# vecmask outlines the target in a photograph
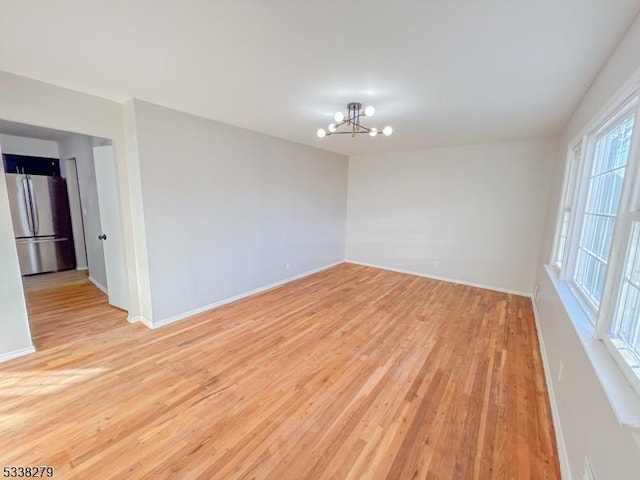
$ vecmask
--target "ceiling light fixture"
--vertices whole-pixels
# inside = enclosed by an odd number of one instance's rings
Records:
[[[375,113],[375,108],[370,105],[363,109],[362,103],[352,102],[347,105],[347,112],[346,116],[341,112],[336,112],[334,116],[335,123],[331,123],[327,129],[317,129],[317,136],[320,138],[335,134],[351,134],[354,138],[356,134],[367,133],[371,136],[374,137],[381,133],[385,136],[391,135],[393,131],[391,126],[384,127],[381,131],[375,127],[368,128],[360,123],[361,117],[372,117]],[[347,125],[347,129],[340,131],[337,130],[344,125]]]

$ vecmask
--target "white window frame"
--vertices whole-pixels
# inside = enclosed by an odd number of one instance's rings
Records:
[[[638,395],[640,395],[640,378],[633,371],[611,339],[610,334],[613,325],[633,223],[640,218],[640,85],[636,85],[634,89],[603,116],[601,121],[584,136],[572,142],[567,154],[564,183],[557,216],[553,249],[551,253],[550,263],[560,280],[566,283],[575,298],[592,324],[594,337],[603,343]],[[599,307],[595,308],[594,304],[588,300],[573,279],[575,275],[578,246],[582,230],[589,187],[589,182],[595,157],[595,147],[598,141],[618,125],[619,121],[633,111],[635,118],[623,184],[620,196],[611,246],[605,272],[603,291]],[[563,215],[569,211],[570,217],[567,238],[561,264],[556,263],[562,228]]]
[[[577,176],[581,169],[583,154],[584,139],[581,140],[568,149],[561,198],[562,199],[558,213],[554,237],[555,239],[550,263],[555,270],[557,274],[560,274],[563,264],[567,263],[568,252],[572,235],[573,218],[576,192]],[[567,214],[569,216],[567,232],[560,262],[558,260],[559,251],[561,247],[562,232],[564,224],[564,219]]]
[[[607,292],[607,280],[612,272],[611,266],[615,251],[614,245],[620,222],[620,215],[625,207],[625,189],[629,182],[629,166],[634,160],[633,144],[637,138],[638,125],[640,121],[638,109],[640,105],[638,98],[640,90],[636,90],[616,106],[595,129],[586,135],[583,141],[583,158],[576,176],[573,215],[568,244],[568,253],[565,257],[561,275],[562,279],[566,282],[589,319],[594,326],[598,323],[598,312],[603,310],[604,297],[598,309],[574,281],[577,259],[578,246],[583,226],[584,216],[588,194],[588,186],[595,156],[595,150],[597,142],[617,126],[619,121],[632,111],[636,111],[636,120],[634,126],[624,182],[616,217],[616,222],[611,249],[605,272],[605,279],[603,291]]]
[[[617,281],[615,294],[611,295],[610,317],[602,320],[602,325],[598,325],[605,331],[600,331],[599,327],[596,331],[596,337],[603,341],[609,352],[635,390],[640,394],[640,377],[634,372],[612,340],[610,334],[615,318],[617,304],[619,297],[620,284],[622,280],[630,245],[632,228],[634,223],[640,223],[640,209],[629,213],[629,219],[628,230],[625,228],[626,237],[626,241],[621,263],[620,273],[615,280]],[[636,169],[636,177],[639,172]],[[635,192],[639,192],[636,187]]]

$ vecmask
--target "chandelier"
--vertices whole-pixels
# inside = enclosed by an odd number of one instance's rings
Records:
[[[330,135],[337,134],[351,134],[352,138],[357,134],[367,134],[372,137],[374,137],[381,133],[385,136],[391,135],[393,131],[392,126],[386,126],[380,131],[374,127],[366,127],[360,123],[362,117],[372,117],[376,109],[372,106],[368,106],[363,109],[362,103],[352,102],[347,105],[347,113],[346,115],[341,112],[337,112],[334,116],[335,123],[331,123],[326,130],[321,128],[317,130],[317,136],[320,138]],[[346,125],[346,128],[341,131],[337,130]]]

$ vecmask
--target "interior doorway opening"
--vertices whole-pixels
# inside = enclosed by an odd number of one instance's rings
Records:
[[[75,310],[85,308],[87,304],[106,303],[124,310],[121,317],[126,320],[128,307],[128,285],[113,143],[110,139],[0,120],[0,150],[2,154],[3,181],[7,183],[11,220],[15,236],[16,250],[35,349],[64,343],[78,331],[73,322]],[[96,156],[101,157],[96,169]]]

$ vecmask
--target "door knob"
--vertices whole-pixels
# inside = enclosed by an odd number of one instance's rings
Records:
[[[98,236],[98,239],[101,240],[105,240],[107,239],[107,235],[106,234],[102,234]]]

